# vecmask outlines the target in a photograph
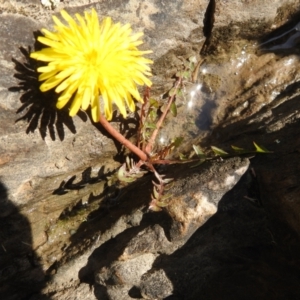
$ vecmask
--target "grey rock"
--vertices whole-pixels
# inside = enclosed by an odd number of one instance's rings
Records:
[[[137,256],[143,255],[145,253],[152,253],[156,255],[160,253],[164,253],[168,251],[172,251],[172,245],[166,237],[165,232],[163,228],[157,224],[154,225],[139,232],[134,238],[132,238],[129,242],[124,249],[122,255],[118,258],[125,261],[133,259]]]
[[[140,287],[141,291],[141,293],[144,299],[163,299],[173,294],[173,292],[174,288],[172,283],[168,278],[163,270],[157,270],[157,271],[146,273],[142,278],[142,283]]]
[[[156,281],[156,271],[152,274],[153,266],[164,257],[176,252],[188,240],[195,230],[205,223],[217,210],[218,203],[221,199],[238,181],[246,171],[249,163],[248,159],[232,158],[219,162],[207,162],[200,168],[189,168],[195,163],[171,167],[165,170],[166,177],[174,176],[174,181],[170,190],[176,202],[172,200],[163,214],[145,214],[140,225],[133,228],[129,228],[118,235],[113,239],[97,248],[90,256],[87,264],[80,272],[80,277],[83,282],[90,282],[93,275],[95,284],[106,288],[110,299],[117,299],[117,286],[119,286],[120,293],[127,289],[129,296],[132,289],[137,288],[142,296],[150,299],[161,299],[167,295],[171,294],[170,287],[171,282],[167,281],[165,290],[163,283],[158,290],[156,286],[161,279],[163,271],[158,273]],[[204,208],[199,212],[191,213],[187,212],[194,207],[188,203],[193,200],[194,195],[202,192],[203,196],[213,202],[213,211]],[[137,182],[135,188],[125,193],[127,201],[134,198],[141,197],[149,187],[149,180],[146,187],[145,183],[141,185]],[[149,269],[150,277],[144,282],[144,274],[147,278]],[[162,294],[160,296],[152,291]],[[188,228],[183,231],[183,227]],[[149,296],[153,293],[153,298]],[[140,211],[144,208],[140,207]]]
[[[293,19],[299,9],[299,1],[146,1],[111,1],[67,0],[59,2],[54,10],[45,9],[38,0],[23,1],[12,0],[0,2],[0,66],[1,70],[0,87],[0,267],[1,297],[7,299],[50,299],[92,299],[117,299],[178,297],[182,299],[284,299],[299,299],[299,204],[298,135],[299,121],[298,103],[299,61],[295,47],[298,36],[295,27],[299,20]],[[173,190],[174,196],[163,213],[153,214],[146,213],[152,189],[149,177],[123,189],[109,185],[109,176],[121,165],[113,157],[119,152],[113,141],[83,112],[71,120],[66,109],[59,111],[53,108],[56,98],[54,94],[42,94],[38,89],[36,66],[28,57],[28,47],[34,48],[34,32],[44,27],[52,28],[51,14],[58,14],[63,7],[71,14],[95,7],[100,18],[109,14],[114,20],[132,24],[134,31],[144,30],[145,36],[144,49],[153,49],[153,96],[160,98],[173,86],[175,74],[189,57],[194,56],[201,62],[194,84],[185,87],[185,99],[178,98],[178,117],[168,119],[162,132],[162,138],[170,139],[185,134],[187,144],[177,152],[189,151],[192,144],[200,144],[204,147],[215,145],[229,149],[231,144],[248,149],[252,140],[277,152],[267,157],[252,159],[251,165],[257,175],[256,180],[248,171],[239,185],[234,187],[250,162],[246,160],[207,163],[194,170],[181,165],[161,170],[177,179]],[[191,99],[198,104],[191,111],[186,108]],[[128,128],[135,128],[129,119]],[[93,286],[92,292],[86,283]]]
[[[108,285],[121,285],[125,283],[131,287],[135,285],[137,286],[140,284],[141,276],[148,271],[151,267],[156,257],[155,255],[150,252],[149,253],[143,254],[130,260],[128,259],[123,262],[121,261],[117,261],[112,264],[109,269],[105,268],[105,267],[100,270],[99,273],[95,274],[95,278],[96,282],[100,284],[105,285],[107,280],[111,279]]]
[[[129,296],[129,291],[131,288],[131,286],[124,285],[120,286],[116,286],[112,285],[114,286],[108,286],[107,289],[107,294],[109,298],[110,299],[129,300],[133,298]],[[102,298],[103,297],[102,295],[98,298]],[[141,299],[143,298],[139,298],[137,299]]]
[[[175,179],[177,183],[167,192],[173,195],[166,209],[168,213],[172,218],[173,222],[170,232],[170,237],[172,241],[180,239],[184,236],[184,241],[211,216],[217,212],[218,204],[224,194],[236,184],[248,168],[250,162],[246,159],[234,158],[229,160],[210,163],[202,166],[200,174],[195,168],[185,173],[185,177]],[[177,171],[180,175],[180,166]]]

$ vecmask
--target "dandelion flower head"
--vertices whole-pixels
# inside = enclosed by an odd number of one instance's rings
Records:
[[[93,9],[90,13],[85,12],[84,18],[76,13],[77,21],[62,9],[61,14],[67,25],[63,24],[57,17],[53,16],[55,32],[42,29],[44,36],[40,36],[38,40],[48,47],[44,48],[40,51],[33,52],[30,56],[35,59],[49,64],[38,68],[39,76],[39,81],[43,81],[40,88],[43,92],[54,88],[60,95],[56,106],[60,109],[72,99],[69,115],[75,116],[80,108],[86,110],[90,105],[93,121],[99,121],[100,111],[100,98],[103,103],[104,113],[107,120],[111,120],[114,102],[125,118],[127,114],[126,106],[131,111],[135,110],[134,98],[138,101],[143,102],[136,85],[144,85],[151,86],[151,82],[147,77],[152,75],[149,65],[153,61],[142,56],[153,51],[141,51],[136,47],[143,43],[140,39],[143,35],[142,31],[133,35],[130,24],[122,25],[118,23],[114,24],[109,16],[99,23],[97,12]]]

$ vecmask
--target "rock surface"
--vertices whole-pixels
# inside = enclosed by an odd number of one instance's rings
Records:
[[[62,1],[11,0],[0,3],[0,33],[2,40],[0,47],[0,198],[0,298],[7,299],[215,299],[300,299],[299,274],[300,232],[299,171],[299,74],[298,25],[300,5],[299,1],[223,1],[219,0],[191,1],[114,1],[66,0]],[[125,153],[100,126],[92,122],[89,115],[82,112],[72,119],[67,109],[55,110],[56,95],[51,92],[43,95],[39,90],[35,62],[28,58],[28,51],[38,46],[35,42],[37,31],[44,27],[51,28],[51,15],[64,8],[72,14],[95,8],[100,18],[107,15],[123,23],[130,22],[135,31],[145,31],[144,48],[153,50],[153,83],[152,96],[163,101],[174,82],[174,76],[193,55],[198,63],[193,73],[194,81],[184,83],[183,96],[177,98],[178,116],[168,118],[157,144],[185,135],[184,145],[177,151],[189,153],[192,144],[200,144],[204,150],[213,145],[229,150],[231,145],[250,149],[252,140],[275,152],[253,158],[232,158],[221,161],[213,160],[195,168],[182,164],[159,169],[161,173],[175,179],[168,206],[161,213],[149,213],[147,209],[152,193],[151,174],[124,188],[110,183],[110,178],[123,160]],[[122,126],[123,133],[131,137],[137,125],[133,114],[128,120],[122,120],[115,114],[114,126]]]

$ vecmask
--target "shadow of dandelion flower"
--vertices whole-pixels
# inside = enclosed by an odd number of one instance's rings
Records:
[[[72,117],[70,117],[67,108],[59,110],[56,108],[57,94],[52,90],[45,92],[41,92],[39,88],[40,84],[38,80],[38,74],[36,70],[38,64],[35,60],[30,58],[31,48],[26,49],[20,46],[20,49],[25,61],[21,62],[12,57],[15,67],[16,72],[13,76],[19,80],[19,85],[9,88],[10,91],[15,92],[22,92],[20,99],[21,105],[16,112],[18,114],[24,114],[15,121],[18,122],[24,120],[28,122],[28,126],[25,132],[28,134],[38,129],[43,140],[44,140],[48,133],[53,142],[58,137],[61,141],[64,140],[65,134],[64,127],[66,127],[74,134],[76,133],[76,129]],[[79,112],[78,115],[84,122],[87,121],[87,115],[83,112]],[[36,48],[40,47],[38,44]]]

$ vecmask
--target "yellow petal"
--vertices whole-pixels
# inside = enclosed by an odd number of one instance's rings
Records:
[[[71,105],[69,115],[73,117],[74,116],[77,114],[80,108],[81,104],[82,94],[80,94],[77,90],[77,92]]]
[[[60,42],[51,40],[51,39],[45,37],[39,36],[38,39],[38,41],[44,44],[45,45],[49,46],[53,48],[59,48],[60,46]]]
[[[59,109],[65,106],[77,89],[78,88],[78,84],[79,83],[75,82],[74,83],[70,85],[66,88],[58,99],[57,105],[56,105]]]
[[[39,75],[39,81],[43,81],[56,75],[57,71],[58,70],[55,70],[51,71],[45,72]]]
[[[83,92],[82,102],[81,107],[84,111],[85,110],[89,107],[91,100],[91,93],[90,88],[85,88]]]
[[[45,82],[41,84],[40,89],[43,92],[47,91],[53,88],[59,84],[59,83],[63,80],[59,78],[59,79],[54,76],[49,78],[45,81]]]
[[[98,122],[99,120],[100,112],[101,114],[100,109],[99,96],[97,92],[96,93],[95,91],[94,96],[91,102],[91,110],[92,118],[94,122]]]
[[[135,111],[135,104],[130,94],[128,92],[128,94],[125,99],[126,101],[127,106],[128,106],[130,111],[133,112]]]
[[[70,97],[63,97],[65,98],[59,97],[58,100],[57,104],[56,102],[56,107],[59,109],[63,108],[68,102],[70,99]]]
[[[54,33],[46,29],[42,29],[41,31],[45,36],[45,37],[49,39],[56,40],[58,41],[59,39],[59,35],[56,33]]]
[[[56,107],[61,108],[65,106],[67,102],[73,99],[70,110],[70,115],[74,116],[80,108],[86,110],[90,105],[93,120],[98,122],[100,111],[99,95],[102,95],[104,113],[107,119],[112,119],[114,103],[124,117],[127,113],[127,109],[134,112],[135,106],[133,98],[141,102],[143,101],[137,88],[138,85],[144,85],[151,86],[152,81],[147,77],[151,76],[151,70],[149,66],[153,61],[143,56],[153,51],[139,51],[138,46],[142,44],[142,32],[132,34],[132,29],[130,24],[113,23],[109,16],[99,23],[98,14],[93,8],[91,12],[85,12],[84,16],[75,13],[75,18],[71,17],[65,10],[60,11],[64,24],[57,17],[53,16],[55,32],[43,29],[44,36],[38,38],[40,42],[47,46],[42,50],[31,53],[31,57],[37,60],[47,62],[46,66],[38,67],[40,73],[39,80],[44,81],[39,88],[44,91],[54,88],[57,93],[61,93]]]
[[[52,16],[52,18],[54,22],[57,26],[55,26],[57,31],[60,31],[64,29],[64,28],[68,28],[55,16]]]
[[[56,67],[55,66],[47,65],[48,66],[39,67],[37,70],[38,72],[43,73],[50,73],[51,71],[51,74],[54,70],[57,74],[58,71]],[[42,80],[44,79],[39,79]]]

